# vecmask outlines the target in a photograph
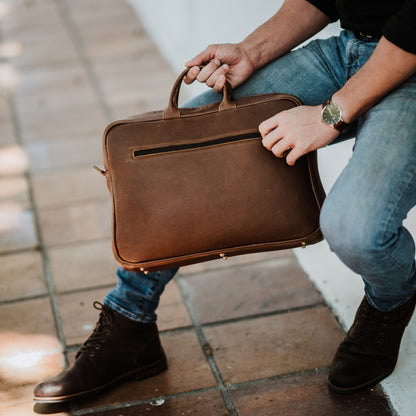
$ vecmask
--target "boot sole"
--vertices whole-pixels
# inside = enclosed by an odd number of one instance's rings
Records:
[[[357,393],[365,390],[374,386],[386,378],[393,372],[394,368],[386,374],[378,378],[365,383],[358,386],[348,387],[341,387],[333,384],[328,380],[327,384],[330,390],[336,393],[345,395]]]
[[[132,379],[141,380],[159,374],[167,369],[167,364],[166,357],[162,357],[161,359],[148,366],[125,373],[106,383],[89,390],[70,395],[53,397],[40,397],[36,396],[32,399],[37,403],[43,403],[47,404],[67,402],[87,397],[101,392],[109,388],[122,381]]]

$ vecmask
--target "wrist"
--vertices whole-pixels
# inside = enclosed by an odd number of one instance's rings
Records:
[[[247,59],[251,65],[254,71],[259,70],[260,66],[256,64],[260,61],[260,55],[258,51],[253,45],[251,45],[249,40],[247,38],[242,41],[243,42],[238,43],[238,47],[239,46],[242,53]]]
[[[356,112],[354,111],[352,103],[349,103],[348,99],[347,99],[340,94],[337,93],[332,96],[331,101],[334,104],[340,107],[342,111],[342,118],[345,123],[349,124],[353,122],[357,116],[356,117]]]

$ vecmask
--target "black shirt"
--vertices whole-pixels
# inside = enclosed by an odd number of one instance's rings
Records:
[[[333,21],[340,20],[342,28],[352,31],[357,34],[362,33],[368,35],[384,36],[391,42],[397,46],[409,52],[416,54],[416,0],[307,0],[325,14]]]

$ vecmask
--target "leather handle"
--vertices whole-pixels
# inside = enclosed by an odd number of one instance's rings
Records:
[[[168,105],[163,113],[163,119],[180,118],[180,110],[178,106],[178,98],[180,89],[183,79],[188,72],[192,68],[186,68],[178,77],[173,86],[170,96]],[[223,88],[223,99],[219,105],[219,109],[220,111],[237,108],[233,98],[232,89],[229,83],[227,81]]]

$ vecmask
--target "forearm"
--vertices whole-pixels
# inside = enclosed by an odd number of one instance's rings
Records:
[[[334,95],[332,100],[342,108],[344,121],[351,122],[377,103],[378,101],[411,76],[416,73],[416,55],[405,51],[392,43],[383,37],[380,41],[370,58],[362,68]]]
[[[240,44],[250,58],[254,66],[258,69],[275,59],[283,55],[327,26],[330,20],[327,16],[305,0],[285,0],[285,2],[276,14],[247,37]]]

